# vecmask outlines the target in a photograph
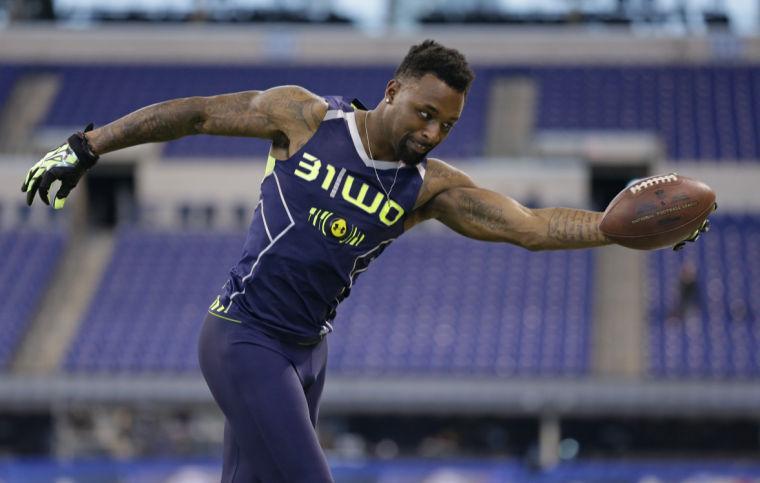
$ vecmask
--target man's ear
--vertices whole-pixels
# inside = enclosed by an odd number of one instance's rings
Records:
[[[394,78],[389,81],[386,86],[385,93],[385,103],[392,103],[395,97],[401,88],[401,84],[399,80]]]

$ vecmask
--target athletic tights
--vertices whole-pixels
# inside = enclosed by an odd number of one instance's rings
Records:
[[[304,346],[282,342],[250,325],[231,322],[209,313],[204,320],[199,342],[199,358],[201,370],[213,396],[226,418],[225,424],[222,483],[268,483],[333,482],[328,465],[317,438],[316,429],[319,402],[325,379],[327,352],[326,338],[314,345]]]

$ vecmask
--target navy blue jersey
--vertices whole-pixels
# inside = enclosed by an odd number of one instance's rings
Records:
[[[330,107],[318,129],[306,144],[287,160],[269,159],[261,188],[261,194],[247,236],[241,258],[231,271],[223,293],[210,307],[211,314],[243,323],[254,323],[285,339],[300,342],[316,341],[331,331],[338,304],[347,297],[356,278],[402,232],[405,218],[412,211],[424,178],[426,159],[418,165],[381,161],[372,161],[364,150],[356,124],[354,107],[340,97],[325,97]]]

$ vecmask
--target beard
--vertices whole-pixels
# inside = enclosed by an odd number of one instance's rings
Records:
[[[416,165],[420,163],[432,148],[421,153],[409,147],[409,143],[411,140],[411,136],[407,134],[401,138],[397,147],[398,156],[400,160],[409,165]]]

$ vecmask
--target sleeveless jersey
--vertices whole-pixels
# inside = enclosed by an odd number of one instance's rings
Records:
[[[331,331],[338,304],[348,296],[355,280],[382,251],[403,232],[404,219],[412,211],[424,178],[426,159],[417,165],[383,161],[372,161],[365,152],[356,124],[354,107],[365,109],[356,101],[350,104],[340,97],[326,97],[329,108],[317,130],[305,145],[287,160],[276,160],[270,156],[261,186],[261,192],[239,261],[233,268],[221,294],[208,309],[212,314],[237,322],[256,325],[280,338],[300,343],[316,342]]]

